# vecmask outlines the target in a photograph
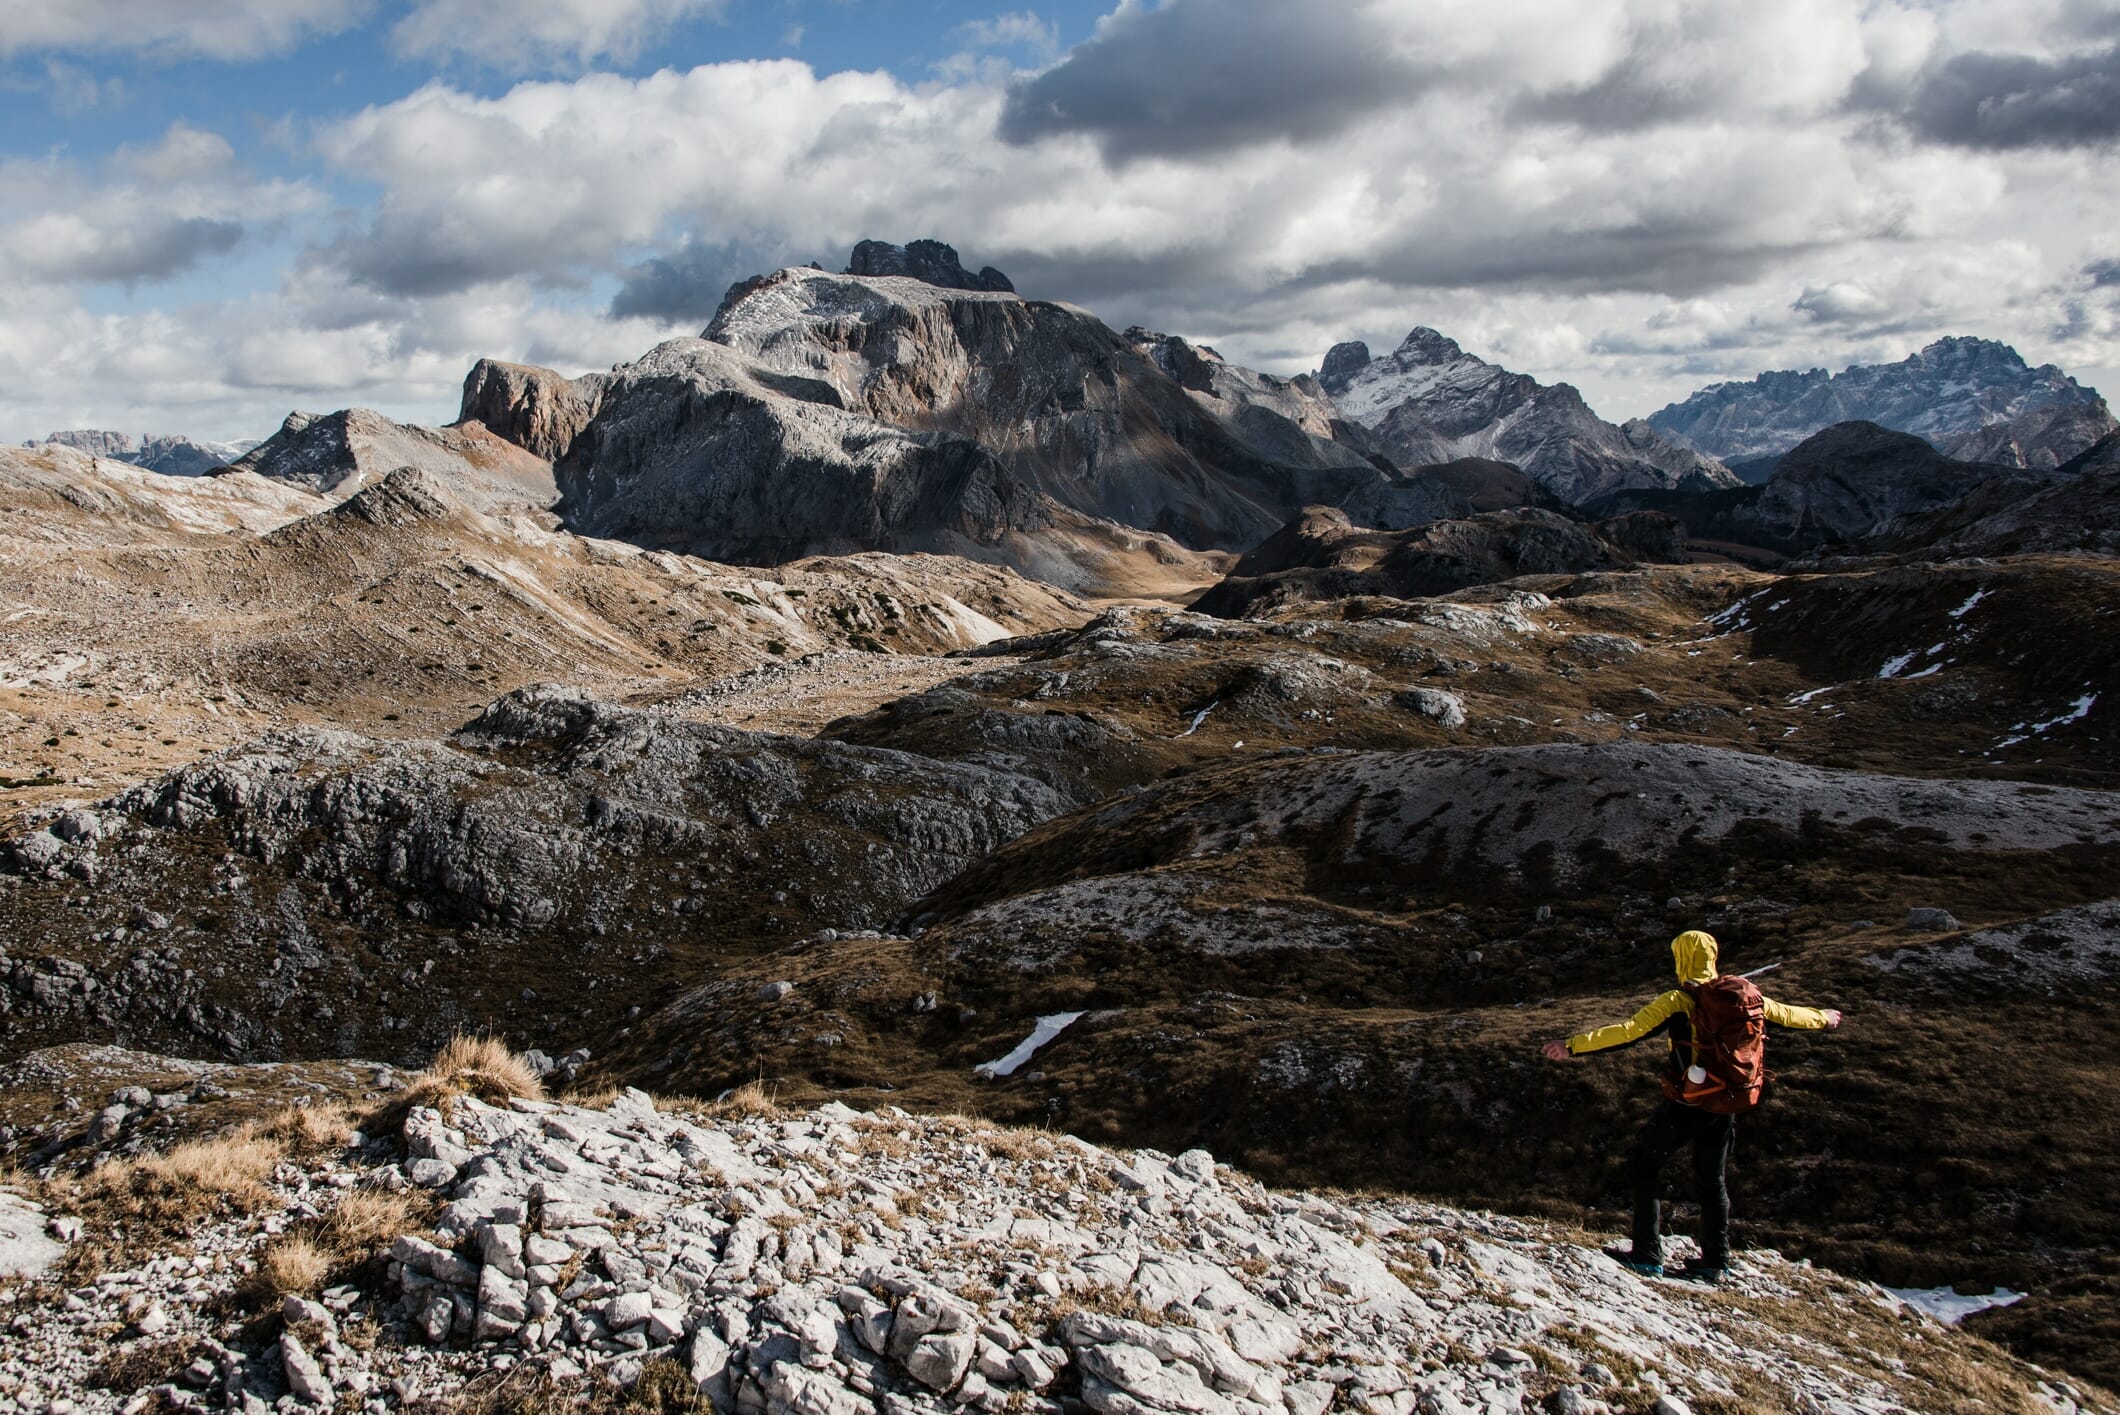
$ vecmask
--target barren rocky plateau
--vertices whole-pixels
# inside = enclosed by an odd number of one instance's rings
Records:
[[[1459,1410],[2108,1410],[2120,1375],[2120,1068],[2110,1058],[2120,950],[2120,611],[2109,429],[2086,414],[2012,470],[1843,423],[1787,451],[1788,476],[1758,488],[1419,330],[1387,360],[1344,349],[1324,381],[1255,375],[1199,345],[1024,298],[931,252],[880,248],[841,277],[799,268],[736,287],[706,335],[580,379],[488,360],[470,374],[457,427],[416,430],[370,414],[299,415],[231,470],[180,478],[59,444],[0,451],[0,1258],[0,1409],[732,1410],[862,1415],[967,1406],[1051,1415],[1422,1415]],[[1654,1045],[1557,1068],[1537,1044],[1626,1014],[1669,982],[1667,939],[1697,926],[1774,997],[1846,1010],[1840,1032],[1774,1037],[1775,1091],[1742,1125],[1732,1176],[1742,1260],[1727,1290],[1640,1283],[1597,1254],[1624,1212],[1627,1156],[1653,1090]],[[1534,476],[1437,411],[1451,380],[1548,410],[1585,440]],[[1370,423],[1453,462],[1401,467],[1332,398],[1359,387]],[[1981,1311],[1945,1329],[1874,1286],[1959,1292]],[[471,1037],[514,1079],[423,1068]],[[1558,494],[1617,484],[1602,520]]]

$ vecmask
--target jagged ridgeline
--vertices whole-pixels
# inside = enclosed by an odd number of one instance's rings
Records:
[[[359,409],[303,414],[208,476],[169,476],[134,438],[87,432],[0,453],[0,1150],[43,1211],[0,1208],[59,1268],[0,1318],[73,1384],[0,1387],[0,1415],[49,1402],[418,1401],[453,1379],[592,1398],[851,1415],[973,1405],[1059,1415],[1414,1415],[1453,1408],[1938,1409],[1966,1390],[1993,1408],[2109,1408],[1854,1283],[2023,1293],[1968,1325],[2076,1378],[2119,1379],[2120,1137],[2094,1120],[2120,1102],[2106,1039],[2120,965],[2120,585],[2114,424],[2095,392],[1980,341],[1944,341],[1903,364],[1726,386],[1625,425],[1420,327],[1384,356],[1343,342],[1309,375],[1261,374],[1188,337],[1103,323],[932,241],[872,242],[837,272],[794,266],[737,283],[703,333],[584,377],[490,359],[469,371],[456,424],[425,429]],[[1655,1044],[1584,1069],[1540,1063],[1539,1043],[1628,1013],[1668,981],[1670,935],[1697,926],[1780,997],[1846,1009],[1841,1032],[1774,1038],[1777,1095],[1738,1131],[1739,1287],[1712,1299],[1635,1283],[1568,1235],[1618,1213]],[[1385,1198],[1320,1202],[1261,1184],[1416,1192],[1516,1219]],[[1742,1325],[1758,1371],[1713,1357],[1711,1322]],[[59,1280],[109,1338],[84,1355]]]

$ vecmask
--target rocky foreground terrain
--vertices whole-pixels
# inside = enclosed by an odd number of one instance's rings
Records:
[[[1887,1293],[1769,1255],[1746,1257],[1725,1288],[1640,1280],[1566,1230],[1402,1199],[1274,1191],[1206,1152],[1110,1151],[1065,1135],[834,1103],[794,1114],[752,1089],[718,1105],[660,1102],[638,1089],[575,1102],[544,1100],[522,1061],[493,1046],[456,1043],[422,1075],[205,1067],[164,1097],[126,1084],[102,1115],[203,1113],[297,1091],[303,1104],[261,1111],[244,1126],[46,1180],[0,1210],[0,1297],[10,1339],[0,1362],[0,1407],[10,1411],[628,1409],[907,1415],[963,1409],[1123,1415],[1320,1415],[1333,1409],[1427,1415],[1508,1410],[1702,1412],[2106,1411],[2104,1398],[1945,1327]],[[15,1078],[89,1085],[156,1060],[81,1048],[27,1058]]]

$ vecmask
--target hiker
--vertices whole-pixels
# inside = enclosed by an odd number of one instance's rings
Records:
[[[1757,1106],[1770,1075],[1764,1067],[1764,1024],[1811,1030],[1838,1028],[1843,1018],[1838,1010],[1785,1005],[1765,998],[1746,977],[1718,974],[1718,942],[1707,932],[1691,930],[1679,934],[1671,944],[1679,986],[1658,996],[1627,1021],[1545,1044],[1543,1056],[1558,1063],[1633,1043],[1661,1030],[1668,1035],[1670,1052],[1661,1086],[1664,1098],[1642,1135],[1633,1159],[1635,1199],[1631,1250],[1604,1250],[1636,1273],[1664,1277],[1660,1228],[1660,1171],[1671,1150],[1690,1140],[1696,1190],[1702,1214],[1701,1254],[1672,1275],[1712,1284],[1722,1281],[1729,1263],[1729,1200],[1724,1178],[1737,1115]]]

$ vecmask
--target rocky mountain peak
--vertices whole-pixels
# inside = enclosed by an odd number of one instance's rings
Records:
[[[1431,365],[1454,363],[1466,357],[1465,351],[1458,343],[1430,327],[1416,327],[1407,334],[1395,352],[1400,359]]]
[[[1969,336],[1946,336],[1927,345],[1906,361],[1925,369],[1944,371],[1975,368],[2002,371],[2027,371],[2030,367],[2020,353],[2010,345],[1994,340]]]
[[[967,270],[954,247],[934,239],[920,239],[901,245],[870,239],[856,244],[844,274],[865,277],[910,277],[942,288],[1011,292],[1016,288],[1003,273],[989,265],[974,273]]]
[[[1320,379],[1333,379],[1352,374],[1372,361],[1371,351],[1366,343],[1358,340],[1336,343],[1326,354],[1319,372]]]
[[[1368,360],[1363,344],[1336,345],[1317,380],[1333,400],[1340,417],[1364,434],[1370,449],[1404,470],[1474,458],[1511,463],[1563,500],[1578,503],[1614,490],[1634,488],[1716,487],[1735,481],[1725,467],[1674,445],[1649,427],[1622,429],[1597,417],[1570,384],[1546,385],[1467,353],[1459,344],[1431,327],[1413,328],[1391,354]]]

